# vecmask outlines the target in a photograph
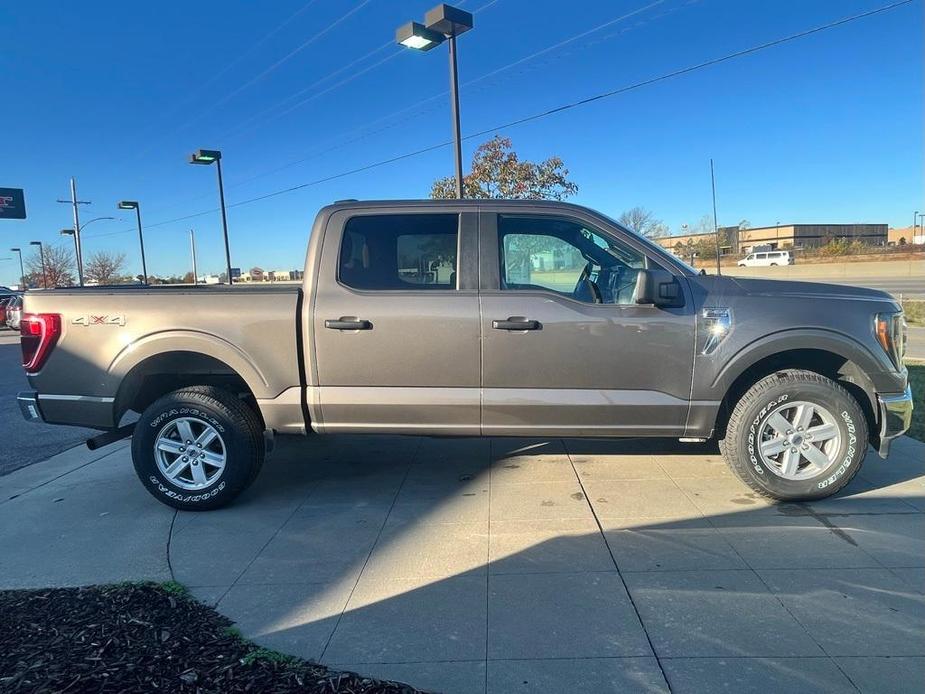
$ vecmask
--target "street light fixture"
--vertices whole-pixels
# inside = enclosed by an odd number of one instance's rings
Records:
[[[74,238],[75,250],[75,260],[78,259],[78,285],[83,287],[83,277],[82,254],[80,235],[76,233],[74,228],[64,229],[60,231],[60,236],[71,236]],[[80,226],[81,231],[94,222],[105,220],[115,220],[115,217],[107,216],[101,216],[90,220]]]
[[[216,164],[223,230],[226,259],[227,277],[229,285],[233,283],[232,278],[229,241],[223,185],[221,162],[222,155],[221,151],[215,150],[205,150],[201,149],[189,156],[189,164],[207,165]]]
[[[40,241],[31,241],[29,245],[37,245],[39,248],[43,274],[43,287],[47,289],[47,276],[46,265],[44,256],[43,243]]]
[[[443,35],[429,29],[420,23],[412,21],[399,28],[396,33],[396,39],[399,44],[409,48],[417,50],[428,51],[436,47],[445,40]]]
[[[143,272],[143,284],[148,284],[148,275],[146,267],[146,263],[144,243],[142,229],[142,225],[140,213],[140,204],[136,201],[120,201],[117,205],[118,209],[123,210],[127,210],[134,209],[136,213],[138,231],[141,255],[142,268]]]
[[[445,4],[440,4],[426,13],[425,18],[426,26],[413,21],[401,26],[396,32],[396,41],[402,46],[427,52],[446,40],[448,44],[451,104],[454,139],[457,198],[464,198],[464,184],[463,180],[458,85],[456,37],[473,28],[473,17],[470,13]]]
[[[9,250],[18,254],[21,273],[19,286],[22,291],[25,284],[26,284],[22,256],[22,252],[20,248],[16,247]]]

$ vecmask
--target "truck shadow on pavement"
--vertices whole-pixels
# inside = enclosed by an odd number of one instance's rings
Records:
[[[772,505],[730,476],[715,448],[652,440],[447,440],[392,437],[320,437],[307,444],[284,441],[256,484],[231,508],[204,514],[177,514],[169,549],[174,576],[235,621],[246,635],[269,647],[368,675],[401,680],[440,691],[696,691],[798,688],[802,691],[897,690],[922,682],[925,664],[925,445],[903,438],[888,462],[871,454],[860,474],[839,496],[811,503]]]

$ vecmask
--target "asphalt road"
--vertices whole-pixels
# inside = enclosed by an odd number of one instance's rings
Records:
[[[18,392],[29,387],[21,366],[21,356],[18,335],[4,328],[0,333],[0,476],[49,457],[81,443],[87,438],[99,432],[80,428],[27,423],[22,418],[15,397]]]

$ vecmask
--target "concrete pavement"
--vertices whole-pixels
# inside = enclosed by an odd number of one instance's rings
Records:
[[[310,440],[283,440],[254,486],[233,507],[208,514],[175,513],[148,496],[134,477],[125,443],[93,453],[78,449],[0,479],[0,588],[175,577],[236,622],[246,635],[270,647],[347,669],[449,692],[750,691],[918,691],[925,674],[925,444],[901,438],[888,462],[871,455],[858,478],[837,498],[809,504],[769,505],[730,476],[714,448],[661,441],[445,440],[386,437],[320,437]]]

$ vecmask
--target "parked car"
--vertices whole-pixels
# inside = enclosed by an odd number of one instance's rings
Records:
[[[23,297],[20,295],[16,295],[9,300],[5,308],[5,317],[7,327],[15,331],[19,331],[23,309]]]
[[[8,327],[6,324],[6,306],[12,299],[12,294],[7,294],[5,295],[0,295],[0,329],[7,329]]]
[[[788,251],[768,251],[766,252],[754,252],[749,254],[736,264],[740,267],[763,267],[785,265],[792,265],[794,261],[792,254]]]
[[[904,317],[900,304],[884,291],[811,283],[700,274],[658,246],[588,208],[552,201],[442,200],[390,202],[342,202],[322,209],[313,223],[302,286],[196,286],[57,289],[27,294],[22,333],[23,362],[32,389],[17,396],[25,419],[105,429],[88,443],[94,447],[132,434],[133,466],[152,496],[177,509],[204,510],[227,504],[255,479],[276,434],[408,434],[429,436],[668,437],[698,441],[716,437],[732,471],[758,493],[776,499],[818,499],[840,490],[858,473],[870,442],[885,458],[892,440],[909,428],[913,408],[904,356]],[[118,426],[130,410],[140,414],[136,424]]]

